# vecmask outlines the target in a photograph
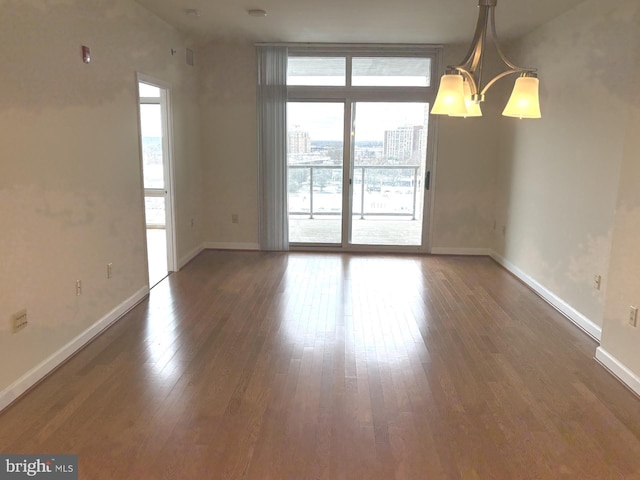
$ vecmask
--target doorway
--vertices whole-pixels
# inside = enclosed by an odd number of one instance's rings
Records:
[[[138,82],[141,150],[144,191],[144,204],[149,287],[153,287],[175,270],[175,236],[173,226],[172,178],[171,157],[171,126],[169,104],[169,88],[155,81],[139,75]]]

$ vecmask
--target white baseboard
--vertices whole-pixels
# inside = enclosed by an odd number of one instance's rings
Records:
[[[7,407],[24,393],[38,383],[59,366],[93,339],[114,323],[146,297],[149,293],[149,287],[145,286],[110,312],[45,360],[30,370],[20,378],[0,392],[0,412]]]
[[[478,256],[490,256],[492,252],[490,249],[484,248],[460,248],[438,247],[432,247],[430,253],[436,255],[455,255]]]
[[[602,328],[590,320],[552,292],[543,286],[515,265],[494,251],[491,251],[490,256],[498,263],[522,281],[548,303],[598,342],[600,343]]]
[[[640,397],[640,377],[635,374],[617,359],[601,347],[597,347],[595,359],[627,386]]]
[[[180,270],[194,258],[205,249],[205,245],[201,244],[194,249],[186,255],[179,259],[178,264],[178,270]]]
[[[245,250],[256,251],[261,249],[258,243],[246,243],[224,242],[205,242],[205,249],[224,250]]]

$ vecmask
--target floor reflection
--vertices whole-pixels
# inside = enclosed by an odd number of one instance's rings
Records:
[[[166,229],[162,228],[149,228],[146,230],[147,242],[147,246],[149,273],[149,286],[153,287],[164,278],[168,275],[167,256],[167,252]]]
[[[184,344],[178,341],[180,328],[184,328],[175,312],[175,301],[173,289],[168,280],[157,284],[151,292],[148,300],[147,315],[145,326],[145,344],[146,342],[144,364],[150,368],[150,372],[159,385],[165,386],[172,381],[176,381],[183,373],[183,364],[182,357],[184,353]]]
[[[344,342],[347,350],[354,353],[373,355],[383,362],[395,362],[413,352],[423,342],[418,326],[424,324],[426,315],[423,299],[424,291],[423,274],[417,261],[397,257],[319,254],[315,260],[311,254],[290,254],[284,280],[284,289],[281,314],[288,341],[304,346],[317,346],[319,342]]]

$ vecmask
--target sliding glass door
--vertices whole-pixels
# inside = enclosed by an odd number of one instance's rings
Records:
[[[343,171],[344,143],[343,139],[344,103],[289,102],[287,108],[287,150],[288,174],[289,238],[290,243],[341,244],[342,240]]]
[[[353,250],[396,250],[425,251],[427,247],[431,160],[429,111],[434,94],[431,84],[433,52],[421,51],[414,54],[373,55],[327,52],[314,56],[307,50],[298,55],[290,50],[288,72],[287,145],[288,179],[289,241],[292,246],[330,246]]]
[[[353,105],[354,121],[354,144],[352,160],[351,239],[350,243],[356,245],[401,245],[418,246],[422,245],[424,190],[429,105],[425,103],[392,103],[358,102]]]

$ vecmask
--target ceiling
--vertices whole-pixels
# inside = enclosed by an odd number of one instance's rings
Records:
[[[191,37],[198,45],[215,40],[267,42],[391,43],[433,43],[444,44],[469,42],[475,26],[477,11],[477,0],[188,0],[135,0],[140,4]],[[502,38],[516,37],[527,32],[572,8],[585,0],[500,0],[496,9],[497,34]],[[247,14],[248,9],[264,9],[269,14],[265,17],[252,17]],[[198,10],[199,16],[186,14],[189,9]]]

